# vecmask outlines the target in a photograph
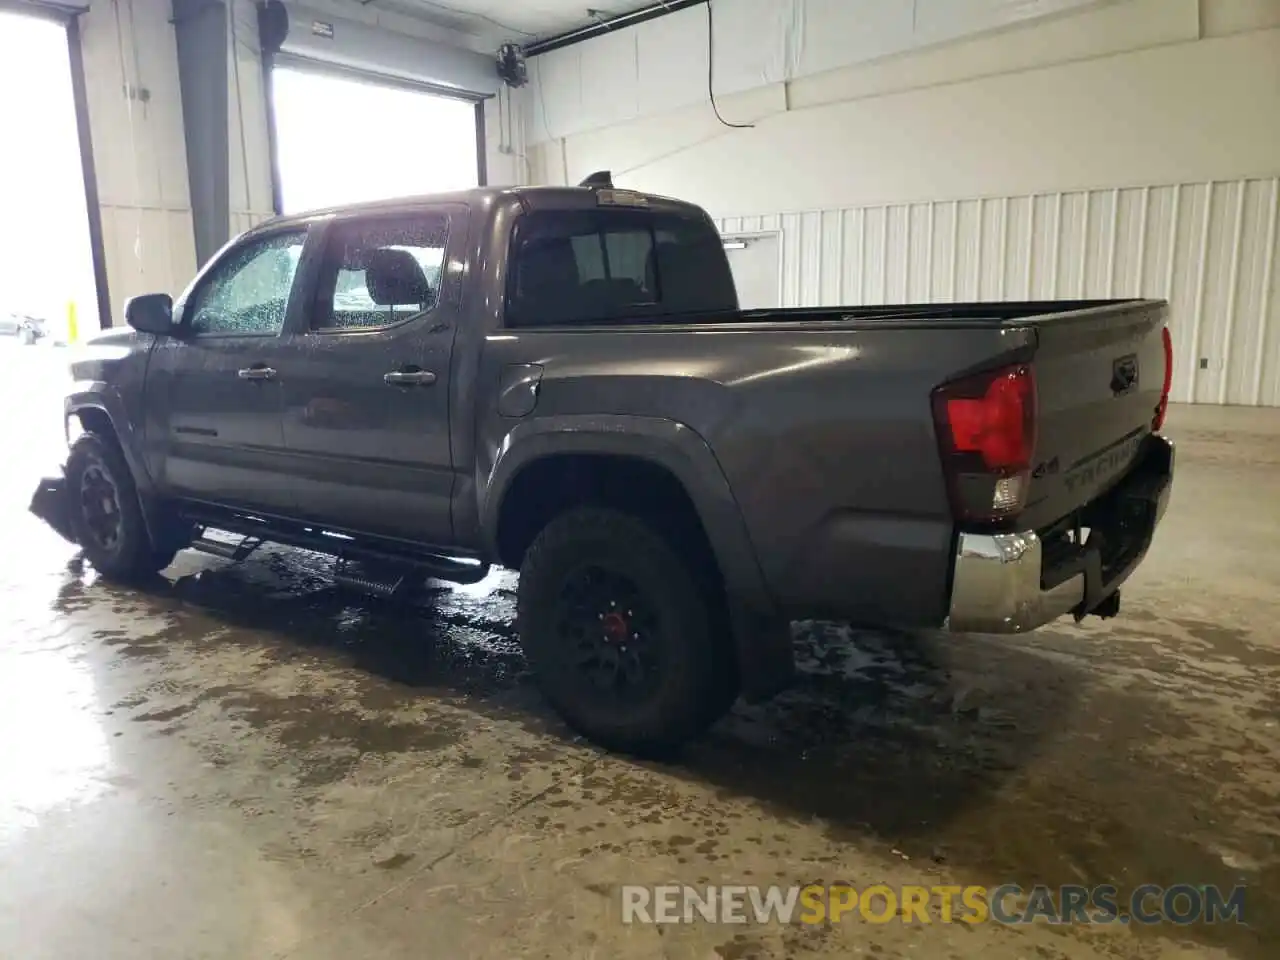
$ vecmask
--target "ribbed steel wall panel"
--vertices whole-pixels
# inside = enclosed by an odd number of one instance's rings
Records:
[[[727,218],[718,224],[726,235],[780,232],[783,306],[998,300],[1145,297],[1169,299],[1175,348],[1174,400],[1185,402],[1280,406],[1280,339],[1273,330],[1280,319],[1280,267],[1276,225],[1280,207],[1280,178],[1272,178],[1100,189],[1088,191],[874,206],[760,217]]]

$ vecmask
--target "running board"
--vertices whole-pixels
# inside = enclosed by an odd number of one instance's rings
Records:
[[[335,577],[339,582],[378,594],[388,595],[402,590],[410,574],[463,584],[477,583],[489,575],[490,564],[415,549],[412,545],[372,538],[360,539],[291,521],[242,515],[218,510],[187,509],[182,512],[183,519],[203,527],[238,535],[243,538],[236,544],[202,535],[190,544],[193,549],[235,561],[242,560],[267,541],[333,556],[339,562]],[[362,562],[374,567],[387,567],[401,575],[394,582],[347,574],[344,568],[348,562]]]
[[[429,577],[465,585],[477,583],[489,575],[490,567],[489,563],[464,563],[454,558],[436,556],[424,559],[416,565]]]

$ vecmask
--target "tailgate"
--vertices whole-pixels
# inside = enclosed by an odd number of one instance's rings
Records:
[[[1162,333],[1167,317],[1167,305],[1162,301],[1133,301],[1042,317],[1027,323],[1038,334],[1034,361],[1037,399],[1037,434],[1031,484],[1021,526],[1037,529],[1052,524],[1111,489],[1134,466],[1143,438],[1151,433],[1153,419],[1163,393],[1165,361]]]

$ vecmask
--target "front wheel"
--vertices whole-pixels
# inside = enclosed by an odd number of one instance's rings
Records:
[[[656,530],[638,518],[614,510],[580,507],[556,518],[539,534],[525,556],[519,584],[518,611],[521,640],[541,688],[552,705],[575,730],[608,748],[645,755],[663,755],[703,731],[726,711],[736,696],[736,672],[716,608],[716,600],[682,558]]]
[[[132,580],[155,573],[167,565],[173,557],[154,548],[148,535],[135,485],[122,453],[112,439],[88,432],[81,435],[71,447],[66,464],[66,487],[71,525],[85,557],[105,577],[120,580]]]

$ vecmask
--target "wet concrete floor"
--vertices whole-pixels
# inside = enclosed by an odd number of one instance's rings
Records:
[[[50,451],[42,416],[11,404],[0,511],[10,544],[0,558],[0,957],[45,958],[702,958],[851,957],[1001,958],[1274,957],[1280,954],[1280,591],[1280,415],[1251,411],[1176,409],[1171,432],[1182,441],[1176,496],[1152,557],[1126,589],[1123,616],[1110,622],[1061,623],[1022,639],[874,632],[815,622],[795,626],[802,673],[795,688],[766,706],[740,706],[676,764],[647,764],[604,753],[568,734],[531,688],[513,627],[513,578],[504,572],[473,588],[439,587],[411,608],[334,590],[323,558],[293,550],[264,551],[240,565],[187,554],[145,590],[109,586],[24,510],[29,484]],[[1245,924],[1072,927],[901,923],[632,926],[621,923],[621,884],[1115,884],[1124,892],[1142,883],[1247,886]]]

